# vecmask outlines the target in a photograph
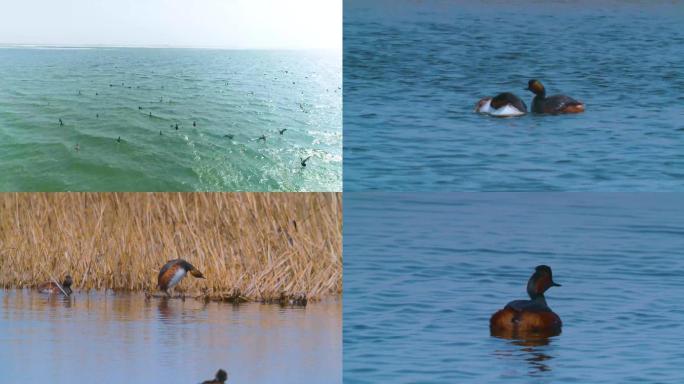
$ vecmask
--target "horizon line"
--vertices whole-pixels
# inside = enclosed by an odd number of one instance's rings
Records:
[[[209,45],[205,46],[160,45],[133,45],[105,44],[44,44],[22,43],[8,43],[0,42],[0,48],[87,48],[140,48],[163,49],[205,49],[228,50],[283,50],[292,51],[311,50],[334,51],[342,52],[342,46],[338,47],[238,47],[216,46]]]

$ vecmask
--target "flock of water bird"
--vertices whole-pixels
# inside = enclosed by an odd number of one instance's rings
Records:
[[[307,166],[307,162],[311,159],[311,155],[306,157],[300,157],[300,165],[303,169]],[[268,137],[264,133],[257,138],[252,141],[254,141],[266,143]],[[310,113],[302,102],[298,103],[300,110],[304,113]],[[235,134],[229,133],[222,136],[230,140],[234,140]],[[288,129],[286,128],[282,128],[277,131],[280,136],[283,136]],[[75,144],[74,150],[78,152],[81,150],[80,142]],[[170,127],[179,130],[179,123],[170,124]],[[65,126],[65,124],[61,117],[58,120],[60,126]],[[117,144],[121,144],[123,141],[119,135],[116,140]],[[129,89],[133,88],[130,86],[126,86],[124,81],[121,86]],[[148,111],[148,115],[150,118],[154,117],[152,111]],[[197,122],[193,121],[192,126],[197,128]],[[142,106],[138,106],[138,110],[143,111],[144,109]],[[110,83],[108,87],[115,87],[114,83]],[[82,96],[82,91],[78,89],[78,95]],[[160,96],[159,102],[163,102],[163,96]],[[159,136],[163,135],[163,131],[159,130]],[[99,92],[95,92],[95,96],[99,96]],[[97,113],[95,117],[99,119],[99,113]],[[342,89],[339,86],[335,92]],[[163,85],[160,89],[164,89]]]

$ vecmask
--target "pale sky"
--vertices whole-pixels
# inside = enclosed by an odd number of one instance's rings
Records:
[[[21,44],[87,46],[95,45],[114,46],[161,46],[184,47],[252,48],[279,48],[283,49],[322,48],[341,50],[342,42],[342,0],[0,0],[0,44]]]

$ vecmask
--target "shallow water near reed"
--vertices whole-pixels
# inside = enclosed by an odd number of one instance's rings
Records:
[[[156,383],[197,383],[211,378],[220,367],[229,372],[229,383],[341,383],[341,302],[335,301],[312,303],[305,307],[281,307],[276,305],[208,303],[192,300],[175,300],[152,299],[146,302],[142,294],[77,293],[69,300],[45,295],[29,290],[0,290],[0,371],[7,382],[34,382],[67,383],[89,381],[101,383],[141,382]]]
[[[86,49],[59,48],[0,48],[0,190],[9,191],[340,191],[342,178],[341,59],[338,53],[323,51],[270,51],[187,49],[98,48]],[[301,158],[309,157],[306,168],[300,165]]]
[[[456,191],[684,191],[684,124],[681,120],[684,101],[684,1],[674,1],[500,1],[351,1],[344,2],[344,58],[345,190]],[[587,104],[584,114],[555,116],[528,115],[518,118],[492,118],[472,112],[478,99],[507,91],[517,94],[530,107],[533,94],[524,90],[532,77],[542,80],[549,95],[566,94]]]
[[[684,258],[684,194],[554,193],[515,194],[383,193],[345,193],[344,358],[344,383],[456,383],[460,382],[553,383],[680,383],[684,378],[680,365],[684,357],[681,346],[684,318],[681,300],[684,295]],[[526,298],[525,287],[535,265],[548,264],[553,270],[553,279],[563,287],[553,287],[545,294],[548,304],[564,323],[561,335],[535,343],[507,340],[489,336],[489,317],[509,301]]]

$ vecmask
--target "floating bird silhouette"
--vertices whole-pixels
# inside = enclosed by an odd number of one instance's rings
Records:
[[[261,135],[257,140],[257,141],[262,140],[265,142],[266,141],[266,137],[265,135]]]
[[[46,282],[39,285],[38,288],[39,292],[43,293],[54,294],[65,294],[68,296],[72,293],[71,286],[73,281],[71,275],[66,275],[64,280],[61,286],[54,282]]]
[[[121,143],[121,137],[119,136],[116,141],[119,143]]]
[[[158,287],[170,297],[168,290],[172,288],[180,282],[185,277],[188,272],[195,278],[204,278],[203,274],[190,263],[182,259],[176,259],[167,262],[161,269],[158,276]]]
[[[193,127],[196,127],[196,121],[193,121]]]
[[[160,135],[162,135],[162,131],[160,129],[159,134]]]
[[[177,122],[175,125],[175,129],[178,130],[179,128]]]
[[[306,167],[306,162],[312,157],[310,156],[309,156],[305,158],[304,159],[300,158],[300,163],[302,167]]]
[[[61,126],[65,125],[64,124],[61,118],[59,118],[59,125]]]
[[[287,128],[281,130],[279,130],[279,134],[282,135],[283,135],[286,130],[287,132]]]
[[[99,118],[99,114],[100,113],[96,114],[96,118]]]
[[[228,138],[232,140],[234,137],[234,135],[232,134],[227,134],[222,137],[224,137]]]
[[[216,374],[214,379],[210,380],[203,381],[201,384],[224,384],[227,380],[228,377],[227,372],[222,369],[219,369]]]

